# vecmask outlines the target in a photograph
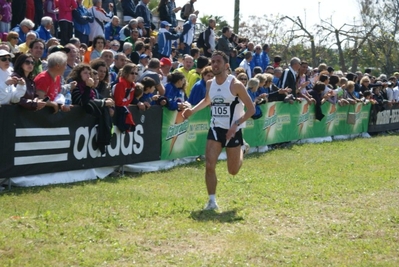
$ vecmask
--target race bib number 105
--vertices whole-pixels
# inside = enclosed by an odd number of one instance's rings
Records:
[[[212,116],[217,117],[230,117],[230,108],[228,103],[221,103],[219,104],[213,104],[211,108],[212,110]]]

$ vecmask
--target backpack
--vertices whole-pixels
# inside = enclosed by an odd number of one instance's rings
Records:
[[[186,6],[190,4],[185,4],[182,8],[180,12],[180,15],[181,19],[185,20],[189,19],[188,18],[184,16]]]
[[[196,44],[198,48],[205,48],[205,31],[204,31],[200,33],[197,39],[197,40]]]

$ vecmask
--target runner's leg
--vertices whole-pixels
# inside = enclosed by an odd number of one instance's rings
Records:
[[[216,191],[217,182],[216,171],[216,164],[219,156],[222,150],[222,146],[220,142],[208,139],[207,141],[205,155],[206,167],[205,176],[205,180],[208,193],[208,195],[215,195]]]
[[[242,165],[243,161],[243,152],[240,145],[235,147],[226,147],[227,162],[227,166],[229,174],[234,175],[236,175],[239,171]]]

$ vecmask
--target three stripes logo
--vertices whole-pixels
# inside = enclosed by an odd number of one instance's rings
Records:
[[[70,131],[66,126],[61,128],[16,128],[16,136],[15,151],[16,155],[14,158],[14,165],[19,166],[33,164],[68,161],[68,151],[71,145],[70,136]]]

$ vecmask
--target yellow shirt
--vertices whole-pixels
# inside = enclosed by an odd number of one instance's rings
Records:
[[[185,91],[186,91],[187,96],[189,96],[192,89],[195,83],[199,81],[201,79],[201,75],[198,73],[197,73],[195,69],[194,70],[190,70],[189,73],[187,82],[187,86]]]
[[[18,46],[20,51],[21,52],[25,54],[26,53],[29,51],[29,47],[26,45],[26,41],[25,43],[23,43]]]
[[[83,0],[82,4],[83,4],[84,7],[89,8],[92,6],[92,1],[90,0]]]

